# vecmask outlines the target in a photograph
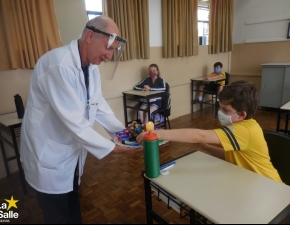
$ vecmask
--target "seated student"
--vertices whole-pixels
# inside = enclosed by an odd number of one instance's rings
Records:
[[[147,91],[165,91],[166,89],[166,83],[164,79],[160,77],[160,71],[157,65],[155,64],[151,64],[148,69],[149,77],[146,78],[139,83],[135,85],[134,89],[136,90]],[[151,113],[156,110],[162,107],[162,101],[161,97],[157,97],[159,98],[150,99],[150,111]],[[142,111],[138,111],[138,115],[142,123],[145,124],[148,122],[148,116],[147,112]],[[140,103],[141,103],[140,109],[147,109],[148,105],[147,104],[144,100],[140,99]],[[151,114],[150,117],[151,119]]]
[[[207,83],[209,84],[201,84],[199,87],[200,93],[199,91],[198,99],[196,99],[194,103],[198,103],[202,102],[203,98],[203,94],[202,90],[215,91],[217,91],[218,94],[222,91],[224,86],[225,86],[225,81],[220,81],[219,83],[218,81],[218,86],[213,82]],[[209,81],[213,79],[220,78],[226,78],[226,76],[225,72],[221,71],[223,66],[221,62],[216,62],[214,65],[214,72],[211,73],[211,74],[204,78],[204,81]],[[217,98],[217,101],[219,101],[219,98]]]
[[[219,94],[220,102],[220,109],[218,113],[218,118],[223,127],[210,130],[195,129],[191,128],[185,129],[157,130],[153,131],[158,135],[159,139],[171,141],[194,143],[200,143],[203,149],[210,153],[212,155],[226,160],[231,163],[282,183],[281,179],[277,171],[272,164],[269,154],[267,144],[264,138],[263,131],[258,123],[253,118],[259,104],[259,93],[253,83],[248,81],[236,81],[226,86]],[[143,142],[143,137],[145,132],[138,135],[137,140],[139,144]]]

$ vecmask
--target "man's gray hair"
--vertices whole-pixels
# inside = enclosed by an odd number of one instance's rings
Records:
[[[90,20],[86,23],[86,26],[92,26],[102,31],[106,32],[106,29],[108,25],[108,21],[107,19],[108,17],[101,15],[103,16],[98,16]],[[88,29],[85,27],[83,30],[82,35],[84,35]]]

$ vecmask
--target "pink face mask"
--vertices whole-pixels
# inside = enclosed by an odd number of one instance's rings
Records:
[[[150,77],[153,78],[157,75],[156,74],[155,72],[149,72]]]

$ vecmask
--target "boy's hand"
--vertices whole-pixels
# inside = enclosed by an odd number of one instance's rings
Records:
[[[146,133],[149,133],[147,132],[143,132],[141,133],[136,137],[136,141],[141,145],[143,144],[144,136]]]
[[[200,143],[196,143],[198,144],[200,149],[202,150],[206,150],[209,146],[209,144],[201,142]]]
[[[205,81],[211,80],[211,76],[208,76],[204,78],[204,82]]]

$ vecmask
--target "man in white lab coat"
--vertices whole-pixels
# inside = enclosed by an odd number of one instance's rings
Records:
[[[106,59],[111,59],[114,50],[121,50],[126,41],[119,37],[119,29],[111,18],[104,16],[99,16],[87,22],[80,39],[73,41],[68,45],[55,49],[43,55],[38,61],[33,72],[26,109],[21,131],[21,157],[27,182],[36,190],[38,199],[43,211],[45,223],[82,223],[78,192],[78,187],[88,151],[100,160],[110,153],[129,153],[136,152],[136,149],[119,146],[102,136],[93,129],[94,120],[102,125],[113,139],[115,132],[125,129],[123,125],[116,117],[102,95],[100,75],[98,65]]]

